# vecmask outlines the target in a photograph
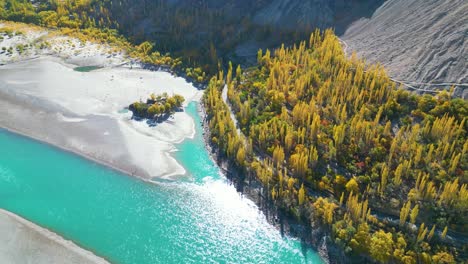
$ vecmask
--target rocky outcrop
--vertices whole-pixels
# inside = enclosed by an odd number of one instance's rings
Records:
[[[385,0],[368,1],[366,0],[307,0],[300,1],[294,0],[275,0],[268,3],[268,4],[256,11],[253,18],[254,22],[263,25],[272,25],[276,27],[287,29],[313,29],[317,27],[324,29],[327,28],[334,28],[339,35],[354,21],[361,18],[370,17],[374,12]]]

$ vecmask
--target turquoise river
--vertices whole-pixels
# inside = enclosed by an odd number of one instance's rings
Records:
[[[172,155],[187,169],[187,175],[176,181],[158,181],[152,184],[122,174],[80,157],[30,139],[0,129],[0,208],[6,209],[55,232],[113,263],[143,264],[148,263],[322,263],[317,253],[303,247],[299,241],[289,238],[283,238],[277,230],[267,223],[264,216],[250,200],[243,198],[227,182],[213,162],[203,144],[202,131],[196,103],[191,103],[186,110],[195,119],[196,133],[194,139],[188,139],[178,145],[178,150]]]

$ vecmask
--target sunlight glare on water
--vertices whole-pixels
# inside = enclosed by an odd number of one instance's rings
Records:
[[[115,263],[141,264],[150,263],[322,263],[317,253],[311,250],[303,251],[301,245],[297,240],[281,237],[280,232],[270,225],[254,203],[238,194],[233,186],[229,185],[207,153],[201,135],[200,118],[197,114],[195,102],[187,106],[187,111],[195,120],[197,133],[193,139],[188,139],[179,145],[174,157],[186,168],[187,174],[178,180],[149,184],[119,173],[74,155],[35,141],[0,130],[0,207],[18,214],[65,237]]]

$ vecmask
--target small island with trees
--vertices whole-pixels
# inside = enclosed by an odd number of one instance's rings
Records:
[[[133,114],[133,118],[139,120],[144,119],[148,119],[149,123],[153,124],[162,122],[166,120],[173,114],[179,111],[183,111],[182,106],[185,99],[183,96],[177,94],[170,96],[165,92],[159,95],[151,94],[149,98],[144,102],[141,101],[132,103],[129,107],[129,109]]]

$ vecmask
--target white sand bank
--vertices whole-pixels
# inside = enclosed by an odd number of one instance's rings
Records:
[[[173,118],[152,128],[144,122],[130,120],[131,113],[122,113],[122,109],[135,101],[146,98],[152,93],[160,93],[164,92],[182,94],[186,99],[186,103],[199,97],[201,92],[181,78],[176,78],[165,72],[153,72],[140,69],[118,68],[105,68],[86,73],[74,71],[72,65],[65,64],[59,59],[51,57],[41,58],[8,64],[0,67],[0,127],[4,127],[86,156],[134,175],[147,178],[184,174],[184,169],[167,153],[175,150],[174,144],[193,135],[193,120],[184,112],[176,113]]]
[[[182,78],[177,78],[166,72],[153,72],[121,65],[129,59],[123,53],[114,51],[111,47],[86,42],[82,43],[73,38],[61,36],[49,36],[49,32],[38,29],[22,29],[23,34],[9,36],[1,33],[0,44],[0,127],[8,129],[76,153],[132,175],[148,179],[155,177],[167,177],[184,174],[185,170],[169,153],[175,150],[175,144],[194,135],[194,121],[184,112],[178,112],[169,120],[154,127],[149,127],[146,123],[131,120],[131,113],[122,111],[124,107],[140,99],[144,100],[152,93],[176,93],[185,97],[187,103],[201,98],[201,92]],[[102,259],[49,231],[12,214],[0,209],[0,263],[108,263]],[[104,68],[90,72],[78,72],[73,69],[77,66],[100,66]],[[2,51],[1,47],[14,47],[12,52]],[[27,48],[20,53],[16,48],[27,44]],[[47,47],[41,47],[41,43],[46,43]]]
[[[0,209],[0,257],[1,263],[29,263],[40,264],[67,263],[71,264],[104,263],[109,263],[102,258],[96,256],[92,253],[79,247],[72,242],[66,240],[54,233],[32,223],[14,214]]]

